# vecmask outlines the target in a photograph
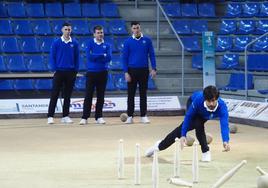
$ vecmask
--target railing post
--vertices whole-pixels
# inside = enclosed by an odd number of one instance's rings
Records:
[[[160,43],[159,39],[160,31],[159,32],[160,28],[160,19],[159,21],[160,17],[159,14],[160,9],[159,11],[159,6],[157,6],[157,51],[161,50],[160,49]]]

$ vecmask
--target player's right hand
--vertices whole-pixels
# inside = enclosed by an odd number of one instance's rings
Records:
[[[230,151],[230,146],[228,142],[224,142],[223,145],[224,149],[223,152],[227,152]]]
[[[182,136],[180,139],[181,147],[181,149],[182,151],[186,143],[186,137]]]
[[[131,82],[131,78],[129,74],[130,73],[125,73],[125,78],[126,82]]]

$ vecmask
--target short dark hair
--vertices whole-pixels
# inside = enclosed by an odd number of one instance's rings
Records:
[[[134,25],[139,25],[141,24],[137,21],[132,21],[131,23],[131,27]]]
[[[209,101],[215,99],[217,100],[219,97],[220,93],[218,89],[214,86],[210,85],[210,86],[205,87],[203,91],[204,99]]]
[[[62,25],[62,27],[69,26],[71,26],[71,23],[67,22],[64,22]]]
[[[103,27],[99,25],[96,25],[97,26],[94,26],[93,30],[95,34],[96,29],[97,30],[103,30]]]

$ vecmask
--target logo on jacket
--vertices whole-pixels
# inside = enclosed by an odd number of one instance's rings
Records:
[[[144,45],[146,42],[145,40],[142,41]]]
[[[75,46],[73,44],[69,44],[71,45],[69,46],[73,48]]]
[[[106,45],[103,45],[103,48],[106,49]]]

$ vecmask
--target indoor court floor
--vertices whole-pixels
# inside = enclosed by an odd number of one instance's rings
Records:
[[[150,117],[151,124],[147,125],[139,124],[139,117],[133,118],[137,123],[130,125],[126,125],[121,122],[119,118],[105,118],[107,124],[103,126],[94,124],[92,118],[87,126],[78,125],[79,119],[74,119],[75,123],[70,125],[65,125],[58,123],[51,125],[46,125],[46,119],[0,119],[0,188],[128,188],[133,187],[148,188],[152,188],[152,158],[144,158],[144,151],[158,140],[162,138],[177,126],[182,120],[183,116],[166,116],[158,117]],[[210,147],[212,154],[212,162],[208,163],[199,162],[199,183],[194,185],[195,188],[209,188],[226,172],[243,160],[247,160],[247,164],[240,169],[231,179],[222,186],[224,188],[257,188],[256,182],[259,175],[255,168],[258,166],[268,172],[268,129],[259,128],[238,124],[238,132],[235,134],[231,134],[231,152],[222,152],[222,145],[218,121],[207,121],[205,130],[213,135],[213,141]],[[166,150],[159,153],[159,188],[170,188],[177,186],[168,184],[167,179],[173,176],[173,161],[174,145]],[[181,178],[187,181],[192,181],[191,166],[193,147],[185,147],[181,154]],[[119,138],[124,140],[125,168],[125,179],[118,181],[117,174],[117,165],[118,143]],[[142,155],[141,176],[141,185],[134,185],[134,166],[135,144],[140,142]],[[199,147],[199,160],[201,157],[201,152]],[[56,118],[56,122],[61,121]],[[189,133],[194,135],[193,131]]]

